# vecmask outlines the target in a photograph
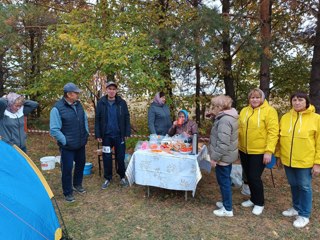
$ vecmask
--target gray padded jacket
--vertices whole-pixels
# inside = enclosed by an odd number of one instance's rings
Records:
[[[233,107],[232,109],[221,112],[216,116],[213,127],[212,127],[210,136],[210,140],[208,148],[210,159],[219,162],[230,164],[238,159],[238,113]]]

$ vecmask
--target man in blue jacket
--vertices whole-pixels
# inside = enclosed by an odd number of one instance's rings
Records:
[[[105,189],[109,186],[112,179],[112,149],[114,148],[117,165],[117,172],[120,177],[120,185],[127,186],[128,184],[125,178],[125,166],[124,162],[125,154],[125,139],[130,136],[131,132],[130,123],[130,117],[126,101],[117,95],[117,84],[114,82],[108,82],[106,85],[107,94],[100,99],[97,104],[95,120],[95,136],[98,142],[102,143],[103,148],[102,149],[103,155],[104,175],[105,181],[100,188]]]
[[[67,83],[64,87],[64,96],[55,104],[50,113],[50,135],[56,139],[61,153],[61,159],[62,183],[63,193],[67,202],[74,202],[75,200],[73,195],[73,191],[80,193],[84,193],[86,192],[82,185],[83,177],[83,172],[86,160],[85,144],[86,145],[89,133],[87,116],[79,100],[79,94],[81,91],[74,83]],[[73,162],[75,162],[73,179],[72,176]]]

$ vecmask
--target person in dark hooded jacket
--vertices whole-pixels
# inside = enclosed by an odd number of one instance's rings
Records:
[[[165,94],[162,92],[158,92],[155,96],[152,103],[151,104],[148,113],[148,125],[150,133],[150,134],[165,135],[169,132],[168,131],[172,124],[169,107],[165,104],[166,98],[165,99]]]
[[[113,82],[108,82],[106,85],[107,95],[102,97],[99,101],[97,105],[95,120],[95,137],[102,145],[104,172],[104,176],[105,180],[100,189],[106,189],[110,185],[112,178],[112,149],[114,148],[118,169],[117,172],[120,177],[120,186],[127,186],[128,184],[125,178],[125,165],[124,161],[126,148],[125,143],[126,138],[131,136],[130,117],[126,101],[117,95],[117,84]]]

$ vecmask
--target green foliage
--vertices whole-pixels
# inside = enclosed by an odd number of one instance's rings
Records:
[[[275,96],[284,98],[290,96],[294,92],[298,90],[308,92],[310,75],[310,62],[307,56],[300,55],[296,56],[288,56],[280,62],[274,65],[272,72],[274,73],[272,91]]]
[[[142,139],[131,137],[127,139],[126,142],[126,146],[127,152],[131,152],[132,153],[135,148],[136,145],[138,141],[139,141]]]
[[[95,102],[98,96],[96,80],[115,78],[121,85],[120,91],[123,96],[150,100],[158,90],[173,90],[173,97],[168,99],[168,103],[176,109],[185,108],[191,111],[197,99],[194,98],[196,87],[195,64],[200,66],[200,95],[210,96],[223,93],[225,87],[223,82],[224,72],[222,44],[224,29],[229,31],[232,62],[231,76],[234,80],[238,110],[247,104],[247,94],[250,89],[259,86],[260,57],[261,51],[259,1],[232,1],[230,15],[224,16],[219,8],[212,8],[194,1],[155,1],[123,0],[121,1],[97,1],[97,5],[74,1],[68,4],[57,1],[21,1],[8,1],[0,4],[0,49],[4,54],[2,67],[8,70],[1,80],[7,90],[19,90],[41,102],[41,108],[46,114],[54,101],[61,96],[63,84],[71,81],[77,83],[84,91],[82,100],[91,104]],[[312,29],[315,25],[313,8],[316,2],[310,0],[291,3],[287,1],[273,1],[272,19],[271,72],[271,95],[284,97],[297,89],[307,90],[309,81]],[[142,121],[137,126],[137,130],[143,134],[144,130]],[[31,40],[35,41],[32,46]]]

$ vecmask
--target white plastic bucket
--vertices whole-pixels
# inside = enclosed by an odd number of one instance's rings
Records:
[[[55,158],[55,162],[60,164],[61,158],[61,156],[56,156]]]
[[[41,169],[44,170],[51,170],[55,168],[56,157],[54,156],[48,156],[40,158],[41,165]]]

